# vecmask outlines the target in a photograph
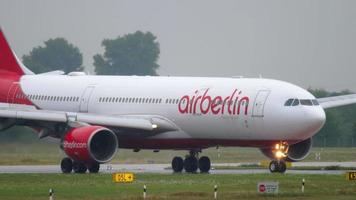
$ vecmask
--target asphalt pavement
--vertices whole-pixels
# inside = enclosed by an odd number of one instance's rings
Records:
[[[128,172],[139,173],[152,173],[171,174],[172,172],[169,164],[102,164],[100,168],[100,173]],[[18,165],[8,166],[2,165],[0,168],[0,173],[61,173],[60,165]],[[224,166],[235,167],[243,165],[246,165],[246,163],[221,163],[217,164],[213,164],[212,170],[210,170],[210,174],[265,174],[270,173],[268,169],[215,169],[215,167],[220,166]],[[300,162],[298,163],[293,163],[293,166],[306,167],[315,167],[319,166],[322,167],[331,166],[352,167],[356,167],[356,162]],[[342,174],[346,172],[343,170],[287,170],[286,174]]]

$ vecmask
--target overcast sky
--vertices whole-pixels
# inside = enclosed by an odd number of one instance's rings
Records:
[[[0,24],[13,48],[18,55],[28,54],[33,47],[43,45],[43,41],[56,37],[64,37],[80,49],[84,57],[84,64],[88,69],[93,70],[93,54],[102,53],[101,41],[105,38],[112,38],[139,30],[152,32],[159,40],[161,52],[159,62],[160,67],[159,74],[163,75],[192,76],[232,76],[257,77],[261,75],[266,78],[272,78],[288,81],[304,87],[323,88],[331,90],[340,90],[348,88],[356,91],[356,1],[331,0],[307,1],[300,0],[292,1],[283,0],[273,1],[254,1],[220,0],[212,1],[202,0],[198,1],[186,0],[173,1],[167,0],[134,1],[110,0],[93,1],[83,0],[31,0],[0,0]]]

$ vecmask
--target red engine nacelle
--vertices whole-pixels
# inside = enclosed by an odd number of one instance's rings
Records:
[[[68,156],[74,160],[85,163],[90,163],[95,162],[102,163],[109,162],[114,156],[118,148],[118,141],[116,135],[110,130],[106,128],[99,126],[83,126],[85,127],[74,128],[69,131],[65,136],[62,143],[62,147],[65,152]]]

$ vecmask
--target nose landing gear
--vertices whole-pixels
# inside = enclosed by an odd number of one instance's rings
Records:
[[[285,161],[286,156],[287,158],[289,146],[288,145],[286,142],[279,142],[281,143],[277,143],[272,151],[276,159],[277,160],[272,160],[269,165],[269,170],[273,173],[277,172],[282,173],[283,173],[286,171],[287,167]]]
[[[184,170],[189,173],[196,173],[198,169],[199,169],[201,173],[208,173],[211,168],[211,163],[209,158],[205,156],[199,158],[198,155],[198,151],[195,151],[191,150],[184,160],[180,157],[174,157],[172,161],[172,168],[174,172],[182,172],[184,168]]]
[[[287,169],[285,161],[281,160],[277,161],[279,160],[274,160],[270,162],[269,167],[270,172],[275,173],[275,172],[284,173],[286,170]]]

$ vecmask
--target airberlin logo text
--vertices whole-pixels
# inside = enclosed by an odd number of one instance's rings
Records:
[[[70,149],[77,148],[75,149],[82,148],[87,148],[87,144],[85,143],[69,142],[66,141],[63,143],[63,147],[69,149]]]
[[[232,91],[231,95],[227,96],[215,96],[213,97],[209,95],[209,89],[207,89],[200,94],[199,93],[197,89],[192,96],[185,95],[181,98],[178,105],[178,109],[181,114],[208,114],[210,113],[214,115],[221,115],[225,114],[230,115],[238,115],[242,114],[247,115],[249,106],[249,97],[242,95],[242,91],[236,89]]]

